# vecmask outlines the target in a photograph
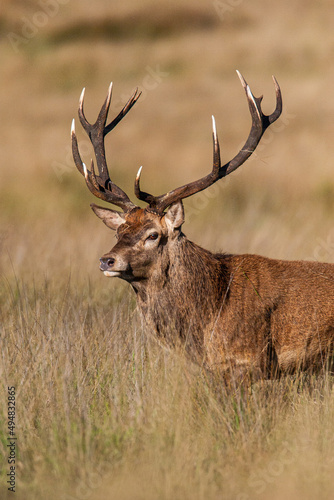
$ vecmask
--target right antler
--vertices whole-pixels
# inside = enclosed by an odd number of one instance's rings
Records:
[[[124,191],[112,182],[110,178],[107,166],[105,153],[104,138],[122,119],[128,112],[139,98],[141,94],[137,88],[118,115],[107,126],[106,124],[112,93],[112,82],[109,87],[107,97],[94,124],[90,124],[84,115],[83,106],[84,95],[85,89],[83,89],[80,99],[78,113],[81,124],[89,137],[94,149],[99,175],[95,174],[93,159],[91,162],[91,171],[87,169],[80,156],[73,120],[71,132],[72,138],[72,152],[75,163],[79,171],[85,178],[88,187],[93,194],[99,198],[120,207],[123,211],[127,212],[136,207],[130,200]]]
[[[253,153],[266,129],[279,117],[282,111],[282,98],[280,88],[274,76],[273,77],[276,95],[276,107],[273,113],[268,116],[262,113],[261,104],[263,96],[257,98],[253,96],[249,86],[239,71],[236,71],[245,90],[252,119],[252,126],[247,140],[243,147],[234,158],[223,166],[221,166],[220,152],[214,117],[212,117],[213,121],[213,143],[214,147],[212,171],[206,176],[198,180],[175,189],[165,194],[158,196],[154,196],[140,190],[140,180],[141,168],[139,169],[135,183],[135,194],[139,199],[148,203],[152,209],[162,212],[170,205],[176,201],[183,199],[201,191],[210,186],[218,180],[228,175],[244,163],[249,156]]]

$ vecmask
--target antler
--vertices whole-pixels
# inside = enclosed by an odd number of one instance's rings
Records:
[[[93,147],[99,174],[95,174],[93,159],[91,162],[91,170],[88,170],[82,160],[79,152],[77,139],[73,120],[71,129],[72,143],[72,151],[75,164],[79,171],[85,178],[88,187],[93,194],[99,198],[120,207],[123,211],[127,212],[136,207],[130,200],[126,193],[111,181],[107,166],[105,153],[104,138],[122,119],[128,112],[139,98],[141,94],[137,88],[118,115],[107,125],[106,124],[112,93],[112,82],[109,87],[108,94],[95,123],[90,125],[84,114],[83,105],[85,89],[83,89],[80,99],[78,113],[81,124],[89,137]]]
[[[252,119],[252,126],[248,137],[243,147],[233,159],[221,167],[220,151],[214,118],[212,115],[213,127],[213,167],[211,173],[204,177],[198,180],[177,188],[170,192],[156,197],[140,190],[140,181],[141,167],[139,170],[135,182],[135,194],[139,199],[148,203],[150,207],[160,212],[176,201],[183,199],[201,191],[210,186],[218,180],[228,175],[242,165],[253,152],[259,143],[265,131],[271,124],[277,120],[282,111],[282,98],[280,88],[274,76],[273,78],[276,95],[276,107],[273,113],[268,116],[262,113],[261,104],[263,96],[258,97],[254,97],[247,83],[239,71],[236,71],[245,90]]]

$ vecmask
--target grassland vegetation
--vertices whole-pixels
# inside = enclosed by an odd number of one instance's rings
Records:
[[[265,94],[264,111],[271,110],[274,100],[270,75],[274,73],[282,88],[284,104],[281,126],[271,133],[256,156],[218,187],[211,197],[198,195],[185,203],[187,237],[215,251],[259,253],[270,257],[292,259],[303,258],[334,262],[334,190],[332,129],[334,106],[332,95],[333,69],[329,63],[334,46],[333,13],[330,2],[237,2],[221,16],[213,4],[187,0],[169,2],[166,8],[149,0],[140,3],[102,0],[97,4],[84,0],[58,1],[58,11],[15,51],[7,34],[23,35],[24,23],[33,23],[36,12],[45,11],[40,1],[1,0],[0,23],[0,152],[0,339],[1,343],[0,454],[1,458],[0,497],[11,498],[7,488],[7,386],[16,386],[18,451],[16,499],[193,499],[332,499],[334,468],[334,398],[332,377],[325,373],[311,377],[299,375],[274,382],[253,385],[250,390],[231,395],[219,379],[213,379],[187,361],[182,352],[172,352],[160,345],[137,316],[134,298],[125,284],[105,279],[98,269],[98,258],[113,246],[112,235],[88,209],[92,199],[71,160],[70,123],[76,113],[81,87],[86,86],[86,116],[93,119],[111,80],[115,81],[112,113],[116,113],[136,85],[143,89],[143,97],[106,144],[112,179],[131,195],[137,168],[143,163],[142,186],[159,193],[193,180],[211,169],[211,114],[215,114],[223,158],[232,158],[250,129],[246,100],[234,71],[240,69],[251,85],[255,95]],[[88,163],[91,155],[83,136],[78,133]],[[160,82],[149,79],[154,71],[160,75]]]

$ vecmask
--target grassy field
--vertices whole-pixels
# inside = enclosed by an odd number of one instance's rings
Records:
[[[137,317],[134,298],[127,284],[105,279],[98,269],[98,258],[114,244],[113,236],[88,208],[93,199],[73,164],[70,149],[70,123],[76,114],[81,88],[86,87],[86,112],[92,121],[103,102],[111,79],[115,83],[111,113],[116,114],[136,86],[143,90],[140,101],[106,142],[111,176],[133,199],[133,181],[139,166],[143,164],[142,187],[157,194],[206,174],[212,166],[211,114],[215,114],[224,162],[231,158],[243,143],[251,126],[245,96],[234,70],[241,70],[256,95],[264,94],[263,111],[270,113],[274,105],[273,73],[283,91],[284,114],[265,136],[256,154],[237,172],[221,183],[212,199],[202,193],[186,201],[186,236],[209,249],[239,253],[246,252],[286,259],[311,259],[334,262],[333,90],[334,12],[330,1],[313,2],[298,0],[293,2],[172,0],[168,3],[72,0],[27,1],[0,0],[0,159],[0,296],[1,382],[0,415],[1,499],[12,498],[6,483],[8,470],[7,386],[15,386],[17,410],[16,499],[219,500],[334,498],[334,399],[331,379],[325,374],[310,379],[303,377],[255,385],[248,393],[235,396],[227,393],[219,380],[212,380],[178,354],[161,347]],[[88,141],[76,123],[83,156],[88,162],[92,153]]]

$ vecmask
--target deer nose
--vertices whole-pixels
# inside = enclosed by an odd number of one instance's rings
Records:
[[[111,270],[109,269],[113,266],[115,262],[115,258],[109,257],[105,257],[107,258],[101,258],[100,261],[100,270],[102,271],[104,271]]]

